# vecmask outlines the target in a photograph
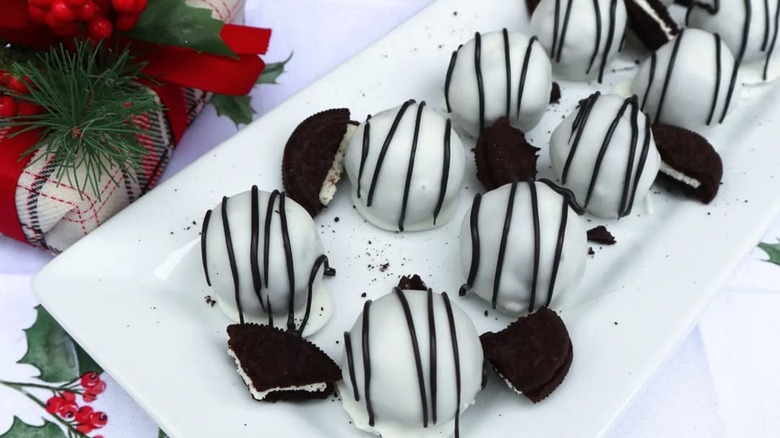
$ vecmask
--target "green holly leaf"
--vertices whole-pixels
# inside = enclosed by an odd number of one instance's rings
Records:
[[[284,68],[293,56],[293,52],[284,61],[266,64],[262,74],[258,79],[257,84],[277,84],[277,80],[280,75],[285,72]]]
[[[213,94],[210,101],[216,108],[218,115],[228,117],[238,126],[242,124],[246,124],[251,123],[252,117],[255,112],[251,105],[251,96],[232,96],[217,94]]]
[[[87,372],[95,372],[99,374],[103,373],[102,367],[89,356],[78,344],[74,342],[78,364],[78,372],[80,376]]]
[[[0,438],[65,438],[66,436],[65,432],[58,426],[55,423],[45,420],[43,426],[31,426],[21,421],[18,417],[14,417],[14,420],[9,430],[0,436]]]
[[[212,17],[212,10],[190,6],[183,0],[156,0],[148,2],[148,6],[141,15],[135,28],[127,34],[132,38],[158,44],[190,48],[200,52],[237,58],[236,54],[223,42],[220,35],[224,22]]]
[[[780,266],[780,239],[778,239],[778,243],[773,244],[762,242],[758,244],[759,248],[766,252],[769,257],[766,261]]]
[[[40,372],[39,379],[52,383],[67,382],[71,381],[79,376],[78,359],[74,342],[41,305],[36,307],[37,318],[34,324],[25,331],[28,347],[27,353],[17,363],[34,365]]]
[[[158,436],[158,438],[169,438],[169,436],[161,429],[159,429]]]

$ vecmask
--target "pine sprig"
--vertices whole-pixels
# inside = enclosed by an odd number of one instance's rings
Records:
[[[72,52],[61,45],[39,55],[35,60],[12,63],[8,70],[15,78],[29,78],[29,94],[19,94],[9,90],[3,91],[19,101],[25,101],[43,108],[43,112],[35,115],[14,117],[0,122],[0,126],[15,127],[17,133],[41,129],[41,141],[24,152],[23,157],[42,151],[34,160],[53,160],[58,181],[66,180],[82,193],[88,188],[100,197],[100,180],[106,175],[116,184],[113,175],[117,168],[133,179],[147,151],[137,138],[145,131],[133,121],[142,115],[161,110],[161,106],[153,94],[136,82],[140,78],[143,65],[133,61],[126,50],[119,48],[110,49],[88,42],[78,42]]]

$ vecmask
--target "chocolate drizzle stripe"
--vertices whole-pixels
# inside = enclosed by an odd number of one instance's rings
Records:
[[[677,55],[686,29],[682,29],[676,38],[669,62],[661,93],[655,118],[656,122],[660,121],[665,99],[675,66]]]
[[[459,348],[458,344],[456,327],[451,304],[447,294],[443,292],[441,295],[444,303],[447,315],[450,332],[455,367],[456,389],[456,405],[455,420],[454,437],[459,438],[459,425],[461,405],[461,372]]]
[[[774,20],[774,31],[770,46],[766,56],[766,60],[764,68],[762,77],[764,81],[768,80],[768,71],[778,36],[778,32],[780,27],[780,0],[777,5]]]
[[[474,36],[475,44],[475,51],[474,55],[475,71],[478,91],[479,107],[479,128],[480,132],[484,129],[485,117],[485,100],[484,87],[481,66],[481,35],[478,31]]]
[[[529,41],[526,50],[523,62],[523,65],[521,73],[518,93],[517,110],[517,118],[520,119],[520,112],[523,99],[524,92],[530,60],[534,44],[538,39],[535,35]]]
[[[445,101],[448,114],[450,111],[451,113],[451,108],[449,98],[449,93],[453,71],[456,63],[458,52],[462,46],[461,44],[457,50],[453,51],[448,68],[446,77],[445,82]]]
[[[589,75],[599,51],[600,44],[601,40],[602,24],[601,20],[600,11],[599,0],[593,0],[593,4],[595,13],[596,23],[596,36],[593,53],[590,59],[586,74]]]
[[[572,0],[568,0],[562,28],[558,44],[558,47],[556,55],[556,62],[561,62],[561,57],[562,51],[568,27],[572,5]],[[557,3],[560,0],[556,0]]]
[[[394,287],[393,292],[399,300],[403,310],[411,341],[414,356],[420,394],[423,420],[423,427],[428,427],[428,405],[423,372],[422,363],[416,331],[409,304],[403,292],[398,287]]]
[[[367,300],[364,305],[363,311],[362,330],[362,351],[364,371],[364,393],[369,425],[373,427],[375,423],[375,421],[370,392],[371,376],[370,341],[369,340],[370,333],[369,326],[370,320],[369,315],[371,300]]]
[[[542,183],[543,183],[557,193],[564,197],[568,204],[576,214],[583,215],[585,212],[584,208],[577,203],[575,195],[572,191],[564,187],[559,186],[550,180],[545,178],[541,178],[536,181]]]
[[[493,309],[496,309],[500,283],[508,238],[511,225],[518,182],[513,182],[508,196],[507,205],[502,232],[493,283],[493,289],[491,303]]]
[[[418,107],[415,122],[413,138],[408,164],[404,188],[401,211],[398,223],[398,227],[399,231],[404,231],[404,223],[408,202],[409,194],[414,167],[417,147],[422,115],[425,104],[423,100]]]
[[[560,8],[560,0],[555,0],[554,14],[553,31],[552,48],[551,46],[550,60],[556,58],[557,47],[557,43],[559,30]]]
[[[631,106],[630,122],[631,128],[631,141],[629,145],[628,158],[626,161],[626,166],[620,204],[618,214],[620,218],[630,213],[629,199],[632,192],[632,177],[636,152],[636,148],[638,141],[639,128],[638,127],[638,120],[639,110],[635,95],[625,101]],[[634,191],[637,189],[634,186]]]
[[[726,100],[719,122],[722,123],[726,116],[735,91],[739,68],[744,58],[747,46],[751,23],[752,15],[752,9],[751,0],[744,0],[745,8],[745,21],[743,27],[743,33],[741,47],[737,58],[733,68],[729,88],[727,93]]]
[[[299,336],[303,336],[304,329],[308,322],[310,315],[313,296],[313,285],[316,280],[319,269],[325,264],[325,270],[329,269],[328,257],[323,254],[316,259],[312,267],[310,274],[308,285],[306,308],[297,333]]]
[[[273,311],[270,300],[270,295],[266,295],[266,301],[268,320],[268,326],[270,327],[274,327],[273,312]]]
[[[252,277],[253,289],[263,310],[265,311],[265,304],[262,299],[261,295],[262,281],[260,271],[258,252],[259,238],[259,191],[257,186],[253,184],[251,191],[251,226],[250,249],[250,264]]]
[[[598,82],[602,83],[605,70],[607,66],[608,62],[608,57],[611,46],[614,39],[616,19],[617,0],[611,0],[610,13],[609,29],[605,49],[602,56],[602,62],[600,68]]]
[[[571,145],[562,173],[561,182],[566,185],[569,170],[577,149],[580,140],[588,121],[592,109],[601,94],[597,92],[588,97],[588,98],[580,102],[578,112],[572,126],[572,131],[569,137],[569,143],[574,135],[574,140]]]
[[[651,55],[650,71],[649,71],[647,87],[643,96],[640,110],[644,111],[648,96],[655,76],[656,66],[657,60],[656,56],[656,52],[652,52]]]
[[[371,115],[368,116],[364,125],[364,129],[362,143],[361,159],[359,169],[359,173],[357,182],[356,186],[356,196],[358,199],[361,198],[361,183],[367,157],[369,149],[370,141],[370,123]]]
[[[222,200],[221,213],[226,244],[226,249],[231,270],[232,277],[234,285],[235,297],[236,306],[239,314],[239,321],[242,325],[244,322],[244,318],[242,306],[239,293],[239,278],[231,234],[227,211],[228,203],[228,197],[224,196]]]
[[[398,126],[409,106],[415,103],[415,101],[410,99],[405,102],[404,103],[399,110],[384,141],[383,145],[379,153],[374,169],[366,203],[367,207],[371,207],[374,193],[384,161],[388,149],[391,142],[395,135]]]
[[[269,275],[270,245],[271,229],[273,214],[273,210],[276,200],[276,198],[280,196],[280,192],[278,190],[274,190],[270,195],[266,211],[264,230],[264,252],[263,267],[265,286],[268,289]]]
[[[545,306],[549,307],[551,303],[553,296],[563,249],[568,219],[569,204],[565,198],[563,198],[561,210],[561,218],[558,233],[555,254],[553,260],[550,283],[548,289],[547,300],[546,298]]]
[[[437,424],[437,344],[435,320],[433,301],[433,294],[432,289],[428,288],[427,293],[428,321],[429,337],[429,353],[430,361],[429,374],[431,401],[431,407],[432,423]]]
[[[530,298],[529,301],[529,312],[533,312],[536,300],[536,291],[538,280],[538,276],[540,264],[541,238],[538,196],[535,183],[531,178],[527,182],[531,197],[533,227],[534,235],[534,248],[533,271],[533,275]]]
[[[472,251],[471,263],[467,281],[467,283],[460,288],[459,295],[463,296],[472,286],[478,270],[480,259],[480,247],[478,221],[479,223],[479,213],[481,202],[482,194],[476,194],[473,200],[470,217],[470,224]]]
[[[603,141],[596,159],[590,180],[585,200],[583,205],[587,208],[598,178],[605,154],[610,145],[613,135],[627,108],[630,103],[630,99],[626,99],[620,108],[617,114],[610,125]]]
[[[351,338],[350,333],[345,331],[344,336],[345,350],[347,359],[349,376],[350,376],[350,382],[353,389],[353,396],[355,401],[360,401],[359,391],[358,391],[354,366],[354,362],[352,349]]]
[[[770,27],[771,26],[770,19],[769,4],[769,0],[764,0],[764,6],[765,12],[764,16],[765,20],[764,35],[761,47],[761,51],[766,51],[771,30]]]
[[[452,128],[450,119],[447,119],[445,125],[444,144],[442,170],[442,177],[440,183],[440,187],[439,194],[433,216],[433,223],[435,226],[439,214],[443,206],[448,187],[449,173],[451,157],[451,136]]]
[[[709,126],[712,122],[716,108],[719,95],[722,77],[721,52],[721,39],[720,35],[716,33],[714,36],[715,47],[714,45],[716,64],[716,78],[711,109],[706,124]]]
[[[628,207],[625,215],[629,215],[633,207],[633,206],[637,191],[638,185],[644,170],[650,148],[650,144],[652,137],[651,124],[647,116],[645,119],[645,132],[642,150],[640,155],[636,173]]]
[[[287,326],[288,331],[295,331],[294,313],[295,303],[295,279],[293,257],[287,220],[286,215],[286,206],[285,204],[286,196],[283,192],[280,197],[280,208],[279,208],[281,227],[287,270],[289,290],[289,304]]]
[[[503,27],[502,33],[504,48],[505,74],[506,72],[506,108],[505,115],[507,118],[510,117],[511,105],[511,70],[510,51],[508,33],[507,29]]]
[[[207,232],[212,212],[212,210],[208,210],[205,215],[203,221],[201,233],[201,250],[202,262],[207,285],[211,288],[211,283],[208,269],[207,260]]]

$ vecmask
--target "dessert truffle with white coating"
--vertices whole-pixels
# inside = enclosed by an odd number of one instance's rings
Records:
[[[639,97],[640,109],[650,117],[652,122],[670,124],[696,131],[706,126],[722,123],[739,102],[742,88],[737,78],[738,69],[731,52],[719,36],[696,29],[684,29],[678,36],[655,52],[643,62],[631,84],[631,92]]]
[[[505,185],[481,195],[476,195],[471,208],[466,214],[461,227],[460,240],[461,265],[468,278],[460,290],[461,296],[471,291],[504,313],[518,316],[542,307],[564,308],[577,303],[576,289],[583,276],[587,251],[586,230],[583,219],[578,215],[567,193],[545,180],[535,182],[530,180]]]
[[[471,319],[444,293],[440,294],[427,290],[402,290],[398,287],[375,301],[367,301],[351,330],[344,334],[345,353],[341,362],[343,380],[337,383],[337,389],[345,409],[358,429],[374,433],[385,438],[419,437],[424,438],[459,436],[460,414],[472,404],[482,388],[484,356],[478,335]]]
[[[578,202],[588,212],[604,218],[619,218],[629,215],[635,206],[643,200],[656,176],[660,166],[660,159],[652,134],[650,120],[641,112],[636,96],[626,98],[616,95],[602,95],[597,92],[580,102],[575,111],[564,119],[551,135],[550,152],[551,163],[556,176],[564,186],[573,192]]]
[[[354,133],[345,157],[345,168],[350,181],[353,202],[358,210],[368,221],[381,228],[394,231],[414,231],[431,229],[446,224],[454,214],[463,184],[465,169],[465,152],[459,138],[452,128],[450,120],[444,118],[432,110],[423,102],[417,103],[410,99],[400,106],[380,112],[362,123]]]
[[[322,281],[323,275],[334,275],[336,271],[330,268],[319,234],[311,217],[304,208],[278,191],[264,192],[253,186],[251,190],[223,199],[213,210],[209,210],[204,217],[201,238],[201,253],[206,282],[216,292],[218,305],[232,320],[241,322],[250,321],[284,328],[299,335],[308,335],[319,329],[328,321],[333,310],[332,303]]]
[[[500,117],[507,117],[513,126],[526,132],[538,124],[548,106],[551,94],[552,80],[550,60],[535,36],[531,38],[519,33],[504,30],[482,34],[476,33],[473,39],[461,46],[452,54],[445,81],[445,100],[447,108],[458,127],[476,138],[484,128],[491,125]]]
[[[697,0],[691,2],[686,18],[686,25],[692,28],[701,29],[720,36],[725,44],[732,52],[739,65],[747,67],[752,74],[743,74],[740,79],[744,80],[751,76],[746,82],[775,80],[780,72],[776,51],[777,47],[780,2],[776,0]]]
[[[537,37],[549,56],[554,73],[566,79],[580,81],[596,79],[601,83],[610,63],[616,56],[621,47],[627,23],[626,7],[623,0],[564,1],[560,0],[541,0],[534,10],[530,22],[530,32]]]

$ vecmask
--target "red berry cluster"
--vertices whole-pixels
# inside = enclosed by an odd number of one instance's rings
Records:
[[[135,27],[140,16],[147,6],[148,0],[28,0],[28,12],[32,20],[37,23],[46,25],[57,35],[63,37],[72,37],[84,34],[97,40],[109,39],[115,30],[122,31],[129,31]]]
[[[72,423],[76,430],[83,434],[87,434],[106,425],[108,418],[104,412],[100,411],[95,411],[92,407],[87,405],[79,406],[76,401],[76,392],[64,391],[58,395],[54,395],[46,401],[46,410],[49,414],[58,416],[67,422]],[[81,376],[80,383],[84,390],[82,394],[82,398],[85,403],[89,403],[95,400],[99,394],[105,390],[106,386],[105,382],[101,380],[99,375],[94,372],[88,372]],[[93,438],[103,438],[98,435]]]
[[[0,118],[5,118],[17,116],[26,116],[40,114],[43,110],[43,108],[32,103],[16,99],[12,96],[4,93],[3,90],[6,90],[13,94],[23,96],[30,93],[29,84],[29,78],[16,78],[5,71],[0,69]]]

